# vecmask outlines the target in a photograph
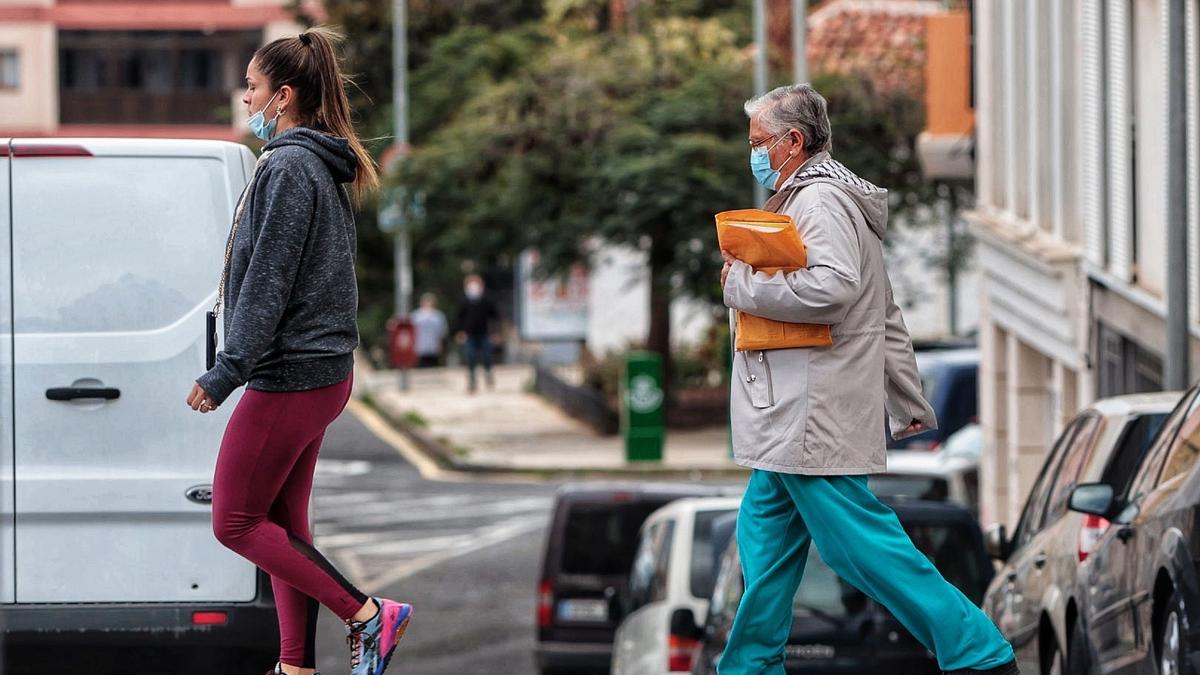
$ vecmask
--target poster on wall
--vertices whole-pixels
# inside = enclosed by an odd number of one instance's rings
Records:
[[[541,279],[535,278],[533,273],[541,258],[536,250],[526,250],[519,258],[517,273],[517,312],[522,339],[532,341],[566,341],[585,340],[587,335],[589,295],[587,270],[581,265],[575,265],[564,275],[556,275]]]

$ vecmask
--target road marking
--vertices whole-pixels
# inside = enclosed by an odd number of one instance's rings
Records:
[[[399,432],[377,412],[357,399],[351,398],[347,405],[347,409],[377,437],[395,449],[406,460],[415,467],[423,478],[434,481],[465,481],[470,478],[460,473],[444,470],[422,452],[416,448],[409,439]]]
[[[456,558],[496,545],[517,537],[546,527],[547,523],[546,518],[538,517],[512,522],[483,534],[473,543],[448,550],[419,557],[397,567],[391,571],[360,584],[362,591],[370,595],[375,594],[387,587],[422,571]]]

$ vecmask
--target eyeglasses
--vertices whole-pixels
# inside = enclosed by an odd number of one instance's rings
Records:
[[[767,153],[776,146],[778,143],[787,138],[791,131],[790,130],[779,136],[774,136],[758,141],[751,139],[748,140],[751,150],[758,150],[772,141],[776,141],[766,148]]]

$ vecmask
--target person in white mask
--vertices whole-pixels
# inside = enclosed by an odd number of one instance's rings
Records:
[[[478,274],[470,274],[464,280],[464,298],[459,308],[455,323],[458,341],[464,345],[468,374],[468,392],[473,393],[477,390],[476,367],[482,361],[488,388],[494,387],[494,380],[492,372],[493,359],[491,341],[492,327],[499,317],[496,307],[486,295],[483,279]]]

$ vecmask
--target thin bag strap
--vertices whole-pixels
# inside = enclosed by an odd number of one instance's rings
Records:
[[[265,160],[274,150],[269,150],[262,153],[257,161],[251,178],[240,197],[236,206],[230,234],[227,241],[222,271],[219,282],[216,301],[212,310],[214,317],[219,317],[224,299],[224,292],[230,266],[235,238],[244,208],[249,195],[254,188],[261,169],[265,164]]]

